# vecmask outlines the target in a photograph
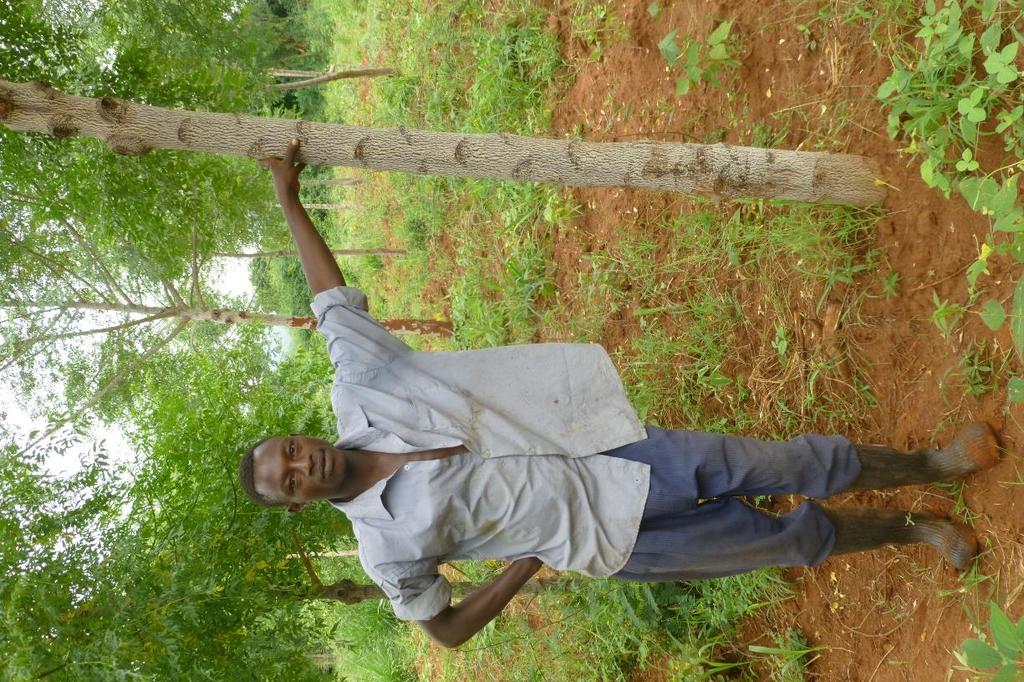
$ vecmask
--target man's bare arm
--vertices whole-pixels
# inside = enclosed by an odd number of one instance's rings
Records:
[[[542,562],[535,558],[526,558],[515,561],[495,580],[464,598],[458,605],[450,606],[430,620],[416,622],[432,639],[445,647],[454,648],[468,640],[501,612],[518,591],[542,567]]]
[[[300,201],[298,176],[305,167],[304,163],[294,163],[299,149],[299,141],[293,138],[283,159],[270,158],[262,160],[261,164],[271,169],[276,193],[298,251],[300,262],[305,276],[313,295],[344,284],[344,278],[332,253],[313,224]]]

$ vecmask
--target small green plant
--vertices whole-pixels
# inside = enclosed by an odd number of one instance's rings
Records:
[[[997,356],[995,352],[987,342],[973,343],[963,353],[960,360],[959,375],[963,382],[963,392],[970,396],[978,397],[995,389],[1001,377],[1007,372],[1008,358]]]
[[[678,30],[671,31],[659,42],[658,48],[670,66],[681,69],[683,73],[676,79],[676,93],[680,95],[686,94],[695,86],[702,82],[707,82],[716,87],[720,86],[719,74],[724,68],[738,65],[739,61],[735,57],[736,51],[735,40],[731,38],[732,21],[722,21],[709,35],[705,44],[688,38],[681,48],[676,42]]]
[[[775,328],[775,337],[771,345],[776,351],[779,357],[780,362],[785,362],[788,349],[789,349],[789,342],[787,332],[784,325],[776,323]]]
[[[892,299],[898,296],[901,276],[897,270],[884,277],[882,281],[883,294],[886,299]]]
[[[827,648],[820,646],[812,647],[806,641],[800,632],[790,628],[785,634],[773,633],[772,638],[778,646],[770,647],[751,644],[748,648],[751,653],[767,655],[771,671],[771,679],[781,682],[795,682],[804,680],[806,675],[806,667],[813,658],[808,657]]]
[[[940,299],[937,293],[933,291],[932,296],[935,309],[932,314],[931,319],[945,338],[949,338],[962,320],[964,309],[961,305],[945,300]]]
[[[965,670],[978,674],[994,674],[990,679],[994,682],[1012,682],[1024,676],[1024,617],[1014,624],[994,602],[989,602],[990,612],[988,633],[983,633],[977,630],[981,638],[965,640],[955,655]]]
[[[604,44],[609,41],[621,41],[628,37],[628,32],[608,3],[595,3],[588,0],[575,0],[572,6],[570,21],[572,35],[592,49],[586,59],[596,62],[602,60]]]
[[[893,73],[879,87],[877,97],[889,108],[888,135],[907,139],[905,151],[923,157],[919,171],[925,183],[949,196],[956,189],[973,209],[990,218],[993,232],[1011,234],[1009,241],[987,244],[988,249],[1024,260],[1024,212],[1018,203],[1018,180],[1024,161],[1024,88],[1016,64],[1020,45],[1024,40],[1024,13],[1018,0],[950,0],[939,5],[933,0],[927,0],[915,36],[920,44],[907,43],[904,55],[894,57]],[[984,138],[996,136],[1015,160],[996,169],[982,168],[977,151]],[[972,290],[980,274],[987,272],[985,250],[967,273]]]

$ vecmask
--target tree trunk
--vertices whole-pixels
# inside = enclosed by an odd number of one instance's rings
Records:
[[[290,78],[300,78],[307,79],[317,77],[325,73],[329,73],[331,69],[326,72],[322,71],[301,70],[289,69],[269,69],[268,74],[273,77]]]
[[[330,551],[307,554],[308,558],[312,559],[327,558],[345,558],[358,556],[358,550],[342,550],[340,551]],[[303,558],[300,553],[286,555],[287,559]]]
[[[356,178],[327,178],[323,179],[315,178],[309,178],[307,179],[302,179],[301,184],[305,186],[319,185],[334,186],[352,186],[362,184],[362,179]]]
[[[345,202],[341,203],[303,203],[304,207],[308,209],[335,210],[360,210],[366,208],[361,204]]]
[[[355,70],[328,72],[306,80],[275,84],[268,86],[268,89],[279,91],[285,91],[297,89],[325,83],[341,79],[363,77],[376,77],[390,75],[397,73],[396,70],[389,68],[371,68]]]
[[[298,257],[297,251],[289,250],[278,250],[276,251],[256,252],[252,253],[240,252],[216,252],[212,254],[215,257],[248,258],[266,258],[289,257]],[[402,249],[378,248],[369,248],[367,249],[331,249],[331,253],[336,256],[345,255],[401,255],[407,253]]]
[[[308,316],[292,317],[278,314],[226,309],[206,309],[183,307],[166,307],[104,302],[76,301],[63,304],[57,307],[67,309],[90,310],[148,315],[156,315],[188,321],[209,322],[224,324],[256,324],[316,330],[316,317]],[[381,325],[391,331],[427,335],[450,336],[452,330],[450,321],[403,319],[380,320]],[[15,307],[19,306],[43,308],[51,308],[56,307],[48,304],[30,304],[6,301],[0,303],[0,307]]]
[[[402,128],[371,128],[227,114],[166,109],[105,97],[100,100],[64,94],[43,83],[16,83],[0,80],[0,122],[16,131],[46,133],[59,137],[82,135],[100,138],[117,153],[142,154],[154,149],[175,149],[260,158],[283,155],[291,138],[301,139],[300,161],[316,165],[343,165],[362,169],[400,171],[421,174],[545,182],[580,187],[621,186],[720,198],[750,197],[864,206],[881,202],[887,193],[876,162],[862,156],[714,145],[653,142],[589,143],[575,140],[531,138],[507,134],[471,134],[413,131]]]

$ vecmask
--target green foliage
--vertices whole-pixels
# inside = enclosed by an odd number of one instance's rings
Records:
[[[376,26],[378,36],[403,47],[390,55],[402,75],[377,82],[368,110],[373,111],[373,125],[420,127],[467,132],[488,132],[501,131],[528,134],[545,129],[551,113],[541,106],[554,84],[555,69],[561,64],[556,39],[546,29],[543,9],[521,2],[501,13],[490,13],[478,2],[452,2],[435,12],[423,12],[414,1],[404,0],[398,4],[367,2],[365,14],[389,17],[392,24]],[[409,21],[397,21],[398,17],[409,17]]]
[[[988,633],[979,632],[983,639],[968,639],[963,642],[959,651],[955,652],[958,661],[976,674],[985,673],[992,675],[989,679],[998,682],[1011,682],[1024,676],[1024,617],[1016,623],[1012,622],[997,604],[989,601]]]
[[[963,385],[963,392],[970,396],[977,397],[992,391],[1001,381],[1005,380],[1008,369],[1008,357],[1000,354],[987,343],[973,343],[961,354],[959,372]]]
[[[597,62],[601,60],[606,41],[620,41],[628,38],[628,30],[617,14],[612,5],[606,2],[594,2],[590,0],[574,0],[571,10],[570,19],[570,30],[573,38],[581,41],[591,49],[586,60]]]
[[[1019,204],[1017,187],[1024,151],[1024,89],[1016,64],[1024,27],[1024,15],[1019,0],[952,0],[941,5],[932,0],[927,1],[916,34],[921,46],[907,44],[906,55],[894,57],[893,73],[879,87],[877,97],[889,108],[888,135],[906,139],[908,152],[923,156],[920,171],[923,180],[949,197],[954,189],[977,211],[991,218],[993,232],[1008,235],[999,245],[985,247],[1024,260],[1024,243],[1019,236],[1024,230],[1024,211]],[[997,140],[1014,161],[999,168],[983,168],[977,154],[989,138]],[[967,273],[973,290],[980,274],[987,273],[984,248],[978,262]]]
[[[10,352],[23,394],[55,421],[86,402],[111,380],[134,376],[135,366],[168,329],[133,327],[108,333],[99,344],[85,337],[60,343],[29,343],[50,336],[115,324],[108,316],[64,309],[68,303],[156,303],[171,283],[191,299],[193,262],[201,267],[213,252],[237,250],[280,221],[267,174],[250,160],[164,151],[137,157],[116,156],[96,140],[19,134],[0,128],[0,262],[6,275],[0,286],[0,298],[40,307],[31,311],[5,305],[4,352]],[[282,55],[280,26],[268,17],[265,2],[222,0],[200,4],[143,0],[58,4],[21,0],[0,1],[0,73],[12,80],[44,80],[75,94],[116,96],[165,106],[259,113],[274,104],[263,87],[266,69]],[[129,380],[95,407],[108,416],[121,410],[134,384]],[[36,385],[55,385],[59,390],[32,393]],[[206,329],[196,334],[210,340],[219,333]],[[226,304],[207,293],[211,306]]]
[[[898,296],[899,292],[901,276],[897,270],[884,277],[882,282],[883,292],[886,299],[892,299]]]
[[[310,551],[328,547],[351,533],[344,516],[323,505],[294,518],[279,511],[261,511],[240,492],[235,474],[241,453],[261,436],[298,431],[329,438],[335,428],[329,402],[330,366],[322,347],[296,353],[275,366],[260,330],[247,329],[238,340],[159,356],[145,368],[144,388],[127,409],[135,428],[129,438],[146,457],[133,464],[134,479],[115,478],[101,450],[78,476],[65,480],[45,476],[35,460],[10,458],[11,445],[0,461],[0,494],[4,521],[0,606],[6,637],[0,640],[4,679],[24,679],[50,671],[53,679],[107,679],[129,677],[148,679],[321,679],[310,657],[334,613],[296,599],[307,592],[306,578],[300,564],[285,558],[291,552],[290,529],[295,529]]]
[[[287,258],[264,258],[254,259],[250,266],[250,276],[255,292],[255,306],[260,310],[294,316],[309,316],[312,295],[297,256]]]
[[[936,326],[945,338],[949,339],[962,320],[965,311],[961,305],[946,300],[940,299],[937,293],[933,292],[932,294],[934,310],[931,316],[932,321]]]
[[[990,330],[997,331],[1002,325],[1006,318],[1006,313],[1001,303],[997,300],[993,299],[988,299],[982,306],[979,314],[982,320]]]
[[[707,82],[716,87],[722,86],[718,76],[724,69],[737,66],[740,62],[736,59],[737,49],[734,37],[731,36],[732,20],[726,20],[718,23],[703,43],[692,38],[687,38],[681,47],[676,41],[678,31],[674,30],[665,35],[658,44],[659,50],[670,66],[679,69],[684,73],[676,79],[676,94],[683,95],[702,82]]]

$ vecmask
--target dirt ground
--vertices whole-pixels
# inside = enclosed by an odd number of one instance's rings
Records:
[[[796,29],[816,17],[818,6],[809,3],[722,1],[661,2],[662,12],[654,19],[646,11],[651,0],[623,0],[615,8],[629,30],[626,40],[608,41],[598,62],[584,60],[591,48],[570,33],[571,0],[557,0],[557,13],[549,23],[566,56],[585,62],[567,95],[554,112],[554,133],[567,133],[580,126],[588,140],[750,141],[743,125],[761,124],[779,132],[779,147],[814,150],[827,140],[833,149],[877,158],[891,190],[872,245],[884,256],[879,270],[856,283],[870,294],[861,305],[861,323],[839,332],[846,350],[865,369],[878,404],[848,429],[852,440],[910,448],[935,444],[952,435],[955,423],[983,419],[1000,431],[1006,452],[999,466],[971,479],[963,496],[969,508],[981,514],[975,526],[986,552],[980,560],[979,572],[988,578],[978,590],[964,590],[958,574],[924,549],[888,550],[827,560],[820,568],[788,572],[798,589],[798,596],[744,627],[744,643],[776,646],[764,633],[769,628],[798,627],[812,646],[824,646],[808,669],[813,680],[966,680],[952,653],[971,632],[971,617],[988,613],[979,597],[1004,601],[1012,618],[1024,616],[1020,582],[1024,573],[1024,525],[1019,448],[1024,438],[1021,407],[1009,404],[1004,387],[977,400],[943,391],[941,382],[973,340],[993,338],[975,314],[970,314],[961,333],[945,340],[931,320],[933,290],[943,299],[966,302],[965,267],[975,259],[988,222],[958,198],[948,200],[919,180],[918,162],[899,153],[900,144],[886,136],[886,114],[873,96],[891,68],[886,57],[877,53],[864,26],[814,23],[809,37]],[[577,191],[577,198],[585,208],[575,235],[555,248],[567,271],[583,253],[613,242],[625,232],[652,234],[657,216],[686,210],[692,203],[671,196],[625,190]],[[671,30],[707,36],[715,20],[732,19],[743,49],[737,80],[727,88],[700,87],[680,98],[656,44]],[[840,505],[883,505],[890,508],[951,513],[953,502],[943,490],[922,486],[894,492],[845,495],[831,502]],[[1011,261],[995,258],[990,265],[989,294],[1007,303],[1021,271]],[[629,323],[608,326],[604,343],[613,348],[632,333]],[[900,272],[900,296],[882,297],[882,275]],[[750,109],[729,120],[728,91],[744,96]],[[1006,328],[994,336],[1000,349],[1012,348]],[[840,290],[832,294],[837,306],[845,303]]]

